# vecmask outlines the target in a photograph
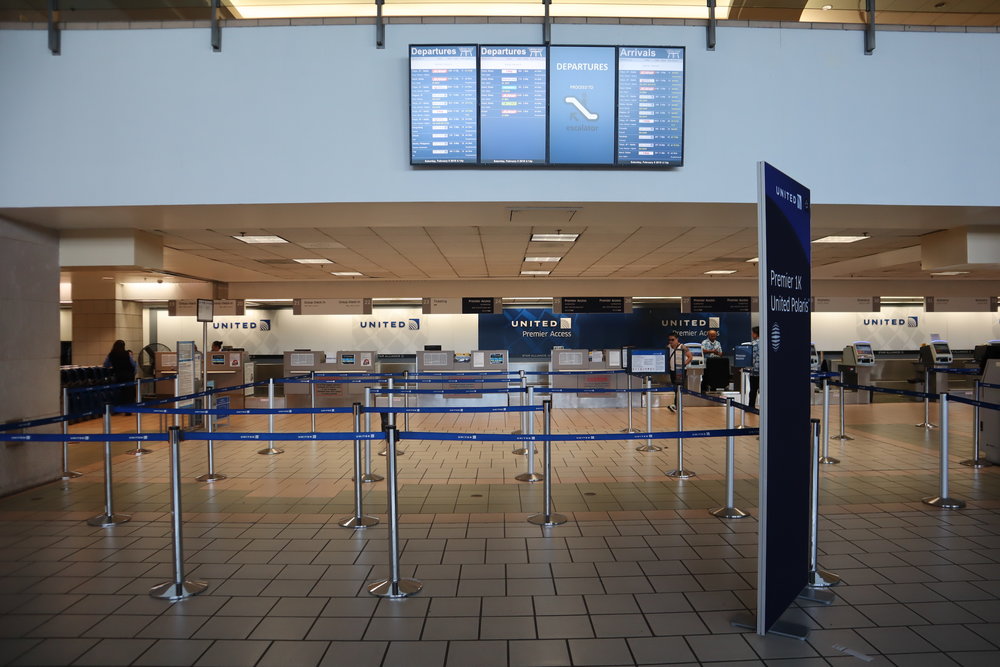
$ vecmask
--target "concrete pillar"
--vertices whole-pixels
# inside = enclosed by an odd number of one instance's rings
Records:
[[[122,339],[137,357],[143,345],[142,308],[138,302],[126,301],[120,298],[121,287],[114,279],[106,280],[106,274],[100,271],[74,271],[72,275],[72,343],[73,363],[79,365],[101,365],[115,340]]]

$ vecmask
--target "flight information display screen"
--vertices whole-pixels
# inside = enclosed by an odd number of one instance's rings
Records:
[[[636,47],[618,47],[618,100],[617,163],[621,165],[660,165],[671,166],[683,164],[683,148],[684,50],[680,48]]]
[[[410,46],[410,94],[411,164],[478,164],[477,121],[477,47],[473,45],[449,46]]]
[[[615,47],[550,47],[549,135],[550,149],[549,162],[553,164],[610,165],[614,163],[615,126]]]
[[[485,164],[544,164],[546,160],[547,48],[543,46],[481,46],[479,70],[480,117],[480,163]]]

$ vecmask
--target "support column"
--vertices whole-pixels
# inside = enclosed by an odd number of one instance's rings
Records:
[[[137,357],[143,345],[142,308],[138,302],[125,301],[120,298],[120,287],[115,280],[105,280],[105,273],[98,271],[74,271],[72,277],[72,360],[75,365],[101,365],[115,340],[122,339]]]

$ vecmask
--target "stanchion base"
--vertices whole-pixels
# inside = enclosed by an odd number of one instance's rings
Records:
[[[523,482],[536,482],[544,480],[544,475],[537,473],[527,473],[527,472],[515,476],[515,480]]]
[[[666,476],[673,478],[681,479],[685,479],[690,478],[696,476],[696,473],[692,471],[684,469],[677,469],[666,472]]]
[[[420,592],[423,587],[422,583],[413,579],[400,579],[394,586],[391,580],[386,579],[369,585],[367,589],[370,594],[380,597],[395,598],[407,597]]]
[[[809,632],[808,628],[800,624],[777,620],[772,625],[766,634],[770,634],[787,637],[804,641],[808,638]],[[755,615],[748,613],[743,613],[737,615],[732,618],[730,624],[734,627],[744,628],[756,631],[757,627]]]
[[[519,429],[513,431],[511,431],[510,434],[513,435],[520,435],[524,434],[523,430]]]
[[[528,448],[519,448],[511,451],[511,455],[521,456],[525,456],[528,452]],[[536,454],[538,453],[537,449],[532,453]]]
[[[831,439],[841,440],[846,441],[850,441],[854,440],[854,438],[848,435],[844,434],[840,434],[835,436],[831,436]]]
[[[647,445],[642,445],[635,448],[635,451],[640,452],[655,452],[662,451],[663,448],[655,445],[649,444],[645,444]]]
[[[563,524],[567,522],[568,518],[565,516],[557,513],[553,513],[547,516],[540,512],[539,514],[533,515],[527,518],[528,522],[536,525],[545,526],[554,526]]]
[[[68,479],[73,479],[78,478],[83,476],[83,473],[75,471],[64,471],[61,476],[61,479],[65,480]]]
[[[838,575],[818,569],[809,573],[807,579],[807,586],[814,588],[822,588],[834,586],[841,583],[841,579]]]
[[[982,458],[972,459],[965,460],[960,462],[960,466],[961,465],[974,468],[980,468],[989,467],[994,465],[993,463],[987,460]]]
[[[272,448],[267,448],[257,451],[258,455],[276,455],[284,453],[284,449]]]
[[[186,580],[180,583],[168,582],[152,587],[149,592],[149,595],[154,598],[174,601],[183,599],[197,595],[205,591],[209,587],[207,582]]]
[[[818,459],[818,463],[823,464],[839,464],[840,460],[833,457],[825,456]]]
[[[195,478],[198,482],[212,482],[227,479],[227,475],[218,473],[214,473],[208,474],[208,473]]]
[[[129,455],[140,456],[145,454],[152,453],[153,450],[146,449],[141,447],[137,447],[126,451],[125,454]]]
[[[828,606],[833,604],[836,600],[836,595],[830,591],[820,588],[807,586],[798,594],[797,598],[813,601]]]
[[[917,423],[919,424],[915,424],[915,427],[921,428],[932,429],[938,428],[938,426],[934,424],[930,423]]]
[[[396,451],[396,455],[398,456],[402,456],[406,453],[402,450],[397,448]],[[383,457],[387,455],[387,450],[383,449],[382,451],[378,452],[378,456],[383,456]]]
[[[632,427],[634,428],[626,428],[621,430],[620,432],[623,433],[638,433],[642,432],[641,429],[636,428]]]
[[[378,474],[372,473],[367,474],[363,474],[361,479],[362,483],[373,483],[382,481],[386,478]],[[354,478],[352,477],[351,481],[354,481]]]
[[[347,528],[354,528],[361,529],[374,526],[379,524],[379,519],[373,516],[365,515],[361,515],[359,516],[352,516],[344,519],[338,522],[339,526]]]
[[[88,525],[96,527],[108,527],[125,523],[131,520],[131,515],[115,514],[110,515],[102,514],[91,518],[86,521]]]
[[[949,509],[960,509],[966,507],[966,503],[959,499],[936,496],[922,499],[922,503],[940,508]]]
[[[737,519],[746,518],[750,516],[747,512],[735,507],[721,507],[709,511],[710,514],[719,518],[732,519]]]

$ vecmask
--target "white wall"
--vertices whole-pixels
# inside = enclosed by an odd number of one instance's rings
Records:
[[[818,350],[840,350],[851,342],[859,340],[871,341],[876,352],[882,350],[916,350],[923,344],[929,342],[932,334],[937,334],[954,349],[971,349],[990,340],[1000,340],[1000,313],[995,312],[963,313],[927,313],[920,307],[883,306],[879,313],[834,313],[820,312],[812,314],[812,336]]]
[[[1000,206],[996,159],[1000,152],[1000,126],[994,121],[1000,98],[995,66],[1000,60],[1000,42],[995,34],[879,32],[876,55],[864,56],[859,31],[720,27],[716,52],[704,50],[704,27],[663,26],[555,25],[554,43],[687,45],[686,167],[673,171],[545,170],[417,170],[408,165],[407,44],[412,43],[538,43],[539,25],[393,25],[389,26],[386,50],[375,50],[372,25],[227,28],[222,53],[211,52],[206,29],[63,31],[61,57],[48,54],[43,31],[0,31],[0,63],[0,88],[5,94],[0,137],[0,206],[50,206],[365,201],[658,201],[755,202],[754,162],[764,158],[812,186],[815,203]]]
[[[68,307],[65,308],[60,308],[59,313],[60,341],[72,341],[72,309]]]

